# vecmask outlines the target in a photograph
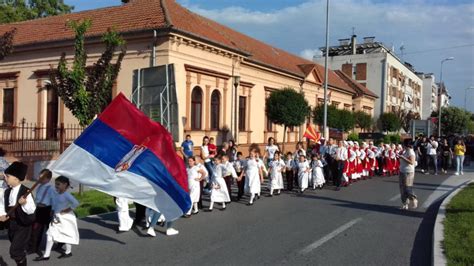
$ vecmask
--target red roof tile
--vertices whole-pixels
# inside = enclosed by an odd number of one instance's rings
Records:
[[[91,19],[92,25],[87,34],[89,36],[101,36],[110,26],[121,32],[133,32],[146,30],[163,29],[174,30],[191,35],[246,54],[245,60],[277,69],[303,78],[307,76],[310,65],[314,65],[320,76],[324,78],[324,68],[318,64],[269,45],[216,22],[194,13],[178,4],[173,0],[133,0],[129,3],[118,6],[62,15],[27,21],[16,23],[0,25],[0,34],[16,27],[18,31],[14,37],[14,45],[18,46],[73,39],[74,35],[72,30],[65,24],[72,20]],[[340,79],[333,71],[329,71],[329,85],[355,94],[353,89]]]

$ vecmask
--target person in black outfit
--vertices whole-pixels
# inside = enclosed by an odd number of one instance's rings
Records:
[[[423,172],[427,171],[428,167],[429,160],[428,151],[428,146],[427,148],[428,142],[426,137],[423,137],[418,147],[418,155],[420,156],[421,170]]]
[[[25,179],[27,171],[27,165],[18,161],[11,164],[4,172],[6,178],[5,179],[9,187],[5,192],[4,196],[5,208],[8,215],[0,216],[0,222],[8,221],[9,225],[8,236],[11,243],[10,250],[10,255],[17,265],[27,265],[26,250],[31,235],[32,225],[35,221],[35,217],[34,213],[36,208],[33,198],[29,193],[29,189],[20,183]],[[18,202],[19,206],[15,206]]]
[[[442,165],[442,171],[443,173],[447,173],[447,170],[450,166],[451,161],[453,157],[453,153],[451,148],[448,143],[447,139],[444,139],[443,143],[441,146]]]
[[[134,202],[135,208],[136,208],[135,212],[135,216],[134,221],[132,227],[136,227],[143,221],[145,217],[146,207],[138,203]]]

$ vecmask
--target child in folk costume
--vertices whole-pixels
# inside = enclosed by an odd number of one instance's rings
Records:
[[[228,161],[230,160],[229,159],[228,155],[225,154],[221,156],[222,164],[223,169],[222,174],[224,178],[229,196],[230,199],[232,199],[231,194],[231,187],[233,180],[233,179],[237,179],[237,175],[232,163]]]
[[[312,171],[312,181],[313,191],[317,187],[321,189],[323,188],[325,182],[326,182],[324,177],[323,170],[324,165],[322,160],[321,159],[321,155],[317,154],[313,154],[312,157],[311,167]]]
[[[389,144],[386,144],[385,147],[383,155],[384,161],[384,166],[383,171],[385,176],[386,175],[391,176],[392,174],[393,167],[391,158],[392,152],[392,151]]]
[[[349,183],[355,182],[356,178],[357,178],[356,169],[356,161],[357,155],[355,151],[354,144],[352,141],[348,141],[348,149],[347,147],[348,155],[348,175]]]
[[[53,187],[50,182],[52,177],[52,173],[49,169],[44,169],[40,171],[40,175],[38,179],[39,185],[36,190],[35,205],[36,203],[35,219],[35,223],[33,224],[31,236],[29,245],[28,252],[40,254],[39,250],[45,228],[47,229],[52,217],[51,213],[53,200],[55,196],[55,192]]]
[[[25,179],[27,171],[27,165],[18,161],[12,163],[9,167],[4,170],[5,181],[9,187],[5,191],[3,200],[5,204],[5,214],[0,217],[0,222],[4,222],[8,221],[8,236],[11,243],[10,250],[9,250],[11,258],[15,261],[17,265],[27,265],[26,253],[26,249],[29,241],[33,222],[34,224],[34,214],[36,207],[32,196],[28,192],[28,188],[20,183]]]
[[[242,152],[237,152],[237,157],[235,161],[234,159],[233,165],[236,173],[238,177],[242,176],[242,178],[237,178],[237,185],[238,189],[237,200],[238,202],[242,197],[244,193],[245,183],[245,175],[242,175],[245,164],[245,159],[244,161]]]
[[[398,163],[398,153],[396,144],[392,144],[391,147],[390,159],[391,165],[391,171],[392,175],[397,174],[398,168],[399,168]]]
[[[188,218],[192,214],[196,214],[199,212],[198,205],[200,199],[201,193],[201,188],[200,184],[202,180],[206,178],[207,174],[205,167],[196,164],[196,160],[194,156],[187,158],[187,165],[188,163],[187,171],[189,191],[190,196],[192,204],[192,206],[186,214],[185,217]]]
[[[360,158],[361,153],[360,149],[359,144],[356,140],[354,143],[354,151],[356,154],[354,169],[355,174],[355,178],[356,180],[360,180],[362,176],[363,167],[362,166],[362,162]]]
[[[362,179],[364,180],[368,178],[369,174],[369,167],[368,163],[367,152],[368,146],[366,142],[363,142],[362,144],[362,148],[360,149],[360,153],[359,157],[361,161],[362,175]]]
[[[72,256],[72,245],[79,245],[79,235],[76,217],[73,211],[80,204],[67,190],[70,186],[70,182],[68,178],[60,175],[55,181],[56,194],[53,200],[53,214],[54,212],[53,220],[46,234],[47,238],[46,248],[43,256],[37,257],[35,261],[49,260],[52,247],[54,242],[61,243],[65,243],[66,251],[57,258],[67,258]]]
[[[279,195],[284,187],[282,174],[285,170],[285,163],[280,157],[280,152],[276,151],[273,156],[273,160],[269,162],[269,166],[270,180],[271,178],[270,185],[270,192],[269,197],[273,196],[273,193],[276,189],[276,195]]]
[[[378,170],[377,151],[378,151],[377,147],[374,146],[372,140],[370,143],[369,141],[369,146],[367,150],[366,149],[367,155],[368,164],[369,170],[369,178],[373,177]]]
[[[212,211],[213,209],[214,203],[218,202],[222,203],[222,210],[226,210],[226,202],[230,202],[230,197],[227,188],[223,175],[226,170],[222,162],[222,157],[215,157],[215,167],[213,171],[213,176],[211,180],[211,186],[210,205],[208,211]]]
[[[286,158],[286,166],[285,173],[286,171],[287,189],[288,191],[292,191],[293,189],[294,179],[295,173],[294,169],[296,168],[295,162],[293,158],[293,156],[291,152],[288,152]]]
[[[129,200],[125,198],[117,197],[116,196],[115,201],[118,219],[119,223],[118,232],[126,232],[130,230],[132,228],[134,220],[130,217],[129,210]],[[148,222],[148,216],[146,219],[147,219]]]
[[[246,193],[250,194],[250,198],[247,205],[253,205],[255,197],[259,195],[261,191],[261,184],[263,181],[263,168],[264,168],[263,164],[259,161],[257,157],[257,153],[255,149],[250,151],[250,155],[245,164],[244,170],[239,178],[241,180],[245,172],[245,189]]]
[[[305,155],[301,155],[299,156],[298,169],[298,182],[300,186],[300,193],[304,193],[304,192],[308,187],[309,180],[311,173],[311,169],[307,160],[306,159]]]

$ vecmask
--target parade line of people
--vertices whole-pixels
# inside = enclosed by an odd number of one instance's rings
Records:
[[[213,211],[216,204],[224,211],[232,201],[241,201],[247,194],[247,205],[251,206],[261,197],[265,176],[268,180],[268,197],[279,196],[283,190],[303,194],[308,189],[322,189],[327,182],[332,182],[337,191],[355,182],[379,176],[388,176],[399,175],[402,210],[417,208],[417,199],[412,189],[417,157],[411,141],[405,141],[403,145],[388,144],[381,143],[376,147],[372,141],[368,142],[338,141],[323,138],[306,151],[301,141],[297,143],[295,151],[283,154],[273,138],[269,138],[263,153],[257,148],[251,148],[247,157],[239,151],[233,141],[223,143],[222,148],[218,150],[212,138],[204,137],[199,157],[194,155],[194,145],[189,134],[182,144],[182,151],[186,165],[190,197],[192,204],[188,212],[182,216],[188,218],[202,211]],[[55,242],[61,252],[60,259],[72,257],[72,245],[79,245],[79,234],[74,210],[80,203],[67,191],[70,187],[69,178],[62,176],[56,177],[54,188],[50,183],[53,173],[46,168],[40,172],[34,198],[30,193],[30,189],[21,184],[27,174],[27,165],[17,161],[9,165],[4,159],[4,152],[0,147],[0,232],[8,227],[8,237],[11,243],[10,256],[19,265],[26,265],[26,254],[37,253],[36,261],[48,261]],[[166,226],[166,235],[175,235],[179,233],[173,226],[173,221],[167,221],[159,211],[148,209],[136,203],[135,220],[129,217],[129,199],[115,198],[119,223],[118,232],[125,232],[145,221],[148,235],[155,236],[155,224]],[[432,140],[428,142],[415,143],[417,152],[429,156],[438,145]],[[458,143],[455,149],[456,156],[464,156],[465,146]],[[209,195],[209,205],[204,210],[203,201],[203,194]],[[39,249],[44,235],[46,239],[46,246],[44,252]],[[427,156],[421,158],[423,171],[426,166]],[[457,174],[462,172],[462,164],[457,169]],[[236,191],[231,190],[234,184]],[[447,167],[443,165],[443,172]]]

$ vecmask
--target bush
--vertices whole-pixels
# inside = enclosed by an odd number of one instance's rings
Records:
[[[400,135],[396,134],[389,134],[384,136],[383,141],[385,143],[391,143],[398,144],[401,142],[401,138]]]
[[[352,141],[359,141],[359,137],[358,133],[352,133],[348,135],[347,140]]]
[[[380,130],[387,132],[394,132],[400,130],[401,126],[401,123],[399,119],[396,114],[392,113],[383,113],[379,118],[378,125]]]

